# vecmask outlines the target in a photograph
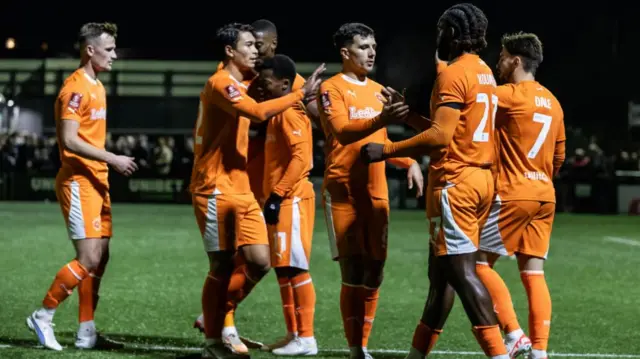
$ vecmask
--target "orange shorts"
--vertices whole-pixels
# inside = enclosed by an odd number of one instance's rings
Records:
[[[512,255],[516,252],[531,256],[546,259],[550,244],[550,239],[555,212],[555,203],[526,200],[516,200],[503,202],[497,196],[492,205],[490,214],[482,231],[481,250],[502,255]]]
[[[427,189],[427,214],[430,224],[430,242],[434,249],[434,254],[438,256],[463,254],[477,252],[480,238],[480,230],[488,217],[494,192],[494,182],[490,170],[478,169],[472,171],[467,177],[455,185],[439,189]]]
[[[287,200],[282,203],[279,216],[279,223],[275,225],[266,225],[269,233],[271,255],[271,263],[272,267],[292,267],[304,270],[309,270],[309,267],[315,216],[315,197],[311,197],[303,199]]]
[[[332,257],[335,261],[341,257],[364,256],[376,260],[386,260],[387,253],[389,214],[390,212],[388,200],[384,199],[362,197],[357,199],[338,197],[332,197],[331,193],[325,190],[323,197],[323,203]]]
[[[197,223],[201,233],[205,250],[209,252],[226,251],[234,251],[243,245],[268,244],[267,230],[262,211],[253,194],[232,195],[222,194],[216,195],[192,195],[192,201]]]
[[[110,238],[112,235],[112,219],[110,198],[107,187],[99,189],[88,180],[82,180],[56,179],[55,189],[57,199],[60,205],[70,239],[75,240],[91,238]]]

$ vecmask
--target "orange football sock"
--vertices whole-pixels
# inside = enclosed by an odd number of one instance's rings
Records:
[[[98,267],[95,271],[91,273],[78,285],[79,303],[79,322],[89,321],[94,319],[94,314],[98,304],[99,298],[99,291],[101,280],[106,268],[106,261],[105,264]]]
[[[74,288],[90,274],[78,261],[74,259],[59,270],[44,299],[43,300],[43,307],[50,309],[54,309],[71,294]]]
[[[314,316],[316,300],[316,295],[314,286],[310,274],[306,272],[297,275],[291,279],[291,285],[293,292],[297,314],[297,328],[299,336],[305,338],[314,336]]]
[[[477,340],[484,352],[486,356],[493,357],[507,355],[507,351],[502,339],[500,328],[498,324],[493,326],[477,326],[473,327],[473,332]]]
[[[547,349],[550,330],[552,307],[551,297],[543,271],[521,271],[521,278],[527,293],[529,305],[529,335],[534,349],[546,351]]]
[[[362,287],[361,289],[363,297],[364,309],[364,314],[362,324],[362,346],[367,347],[374,320],[376,315],[377,307],[379,296],[379,288]]]
[[[202,296],[202,307],[204,319],[205,337],[208,339],[220,339],[224,323],[225,307],[227,300],[229,278],[225,276],[221,277],[217,276],[210,272],[207,277],[204,284]]]
[[[226,327],[235,327],[234,317],[235,313],[235,309],[228,309],[229,303],[227,304],[227,308],[224,319],[224,323],[223,326]]]
[[[290,278],[286,277],[279,277],[278,280],[279,285],[283,311],[286,328],[288,333],[297,333],[296,310],[294,295],[294,291],[292,287]]]
[[[420,321],[415,330],[413,336],[412,347],[417,350],[425,356],[429,354],[434,347],[438,339],[440,334],[442,333],[442,329],[432,329],[421,321]]]
[[[362,347],[362,327],[358,321],[358,313],[361,312],[357,309],[362,307],[359,292],[360,286],[342,283],[340,297],[340,307],[346,339],[349,347]]]
[[[100,277],[96,277],[94,273],[90,273],[78,286],[79,304],[79,322],[83,322],[90,321],[94,319],[95,302],[94,290],[94,286],[100,281]]]
[[[486,287],[491,296],[499,323],[504,333],[510,333],[521,328],[518,321],[513,305],[509,290],[499,274],[491,267],[485,263],[478,263],[476,266],[477,275]]]

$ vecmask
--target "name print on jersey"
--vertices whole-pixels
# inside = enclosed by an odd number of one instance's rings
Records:
[[[363,109],[358,109],[354,106],[350,106],[349,109],[349,118],[350,120],[359,119],[369,119],[373,118],[377,116],[382,112],[378,111],[377,111],[371,107],[367,107]]]
[[[101,108],[97,110],[92,108],[91,110],[90,119],[93,120],[106,120],[106,110],[105,108]]]
[[[479,84],[484,85],[490,85],[494,87],[498,86],[496,84],[495,78],[490,74],[477,74],[477,76]]]
[[[551,109],[551,100],[547,98],[536,96],[535,97],[535,103],[537,107],[541,107],[549,109]]]

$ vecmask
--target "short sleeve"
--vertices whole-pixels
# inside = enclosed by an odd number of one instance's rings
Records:
[[[63,88],[60,93],[57,100],[59,103],[59,112],[60,110],[59,118],[63,120],[69,120],[81,122],[83,118],[90,100],[85,92],[78,89],[70,88]]]
[[[339,127],[349,122],[347,110],[341,91],[333,84],[325,82],[320,86],[320,101],[321,113],[326,119],[329,124],[334,124],[329,128]]]
[[[436,80],[435,86],[437,95],[435,99],[436,100],[435,107],[449,103],[466,103],[465,99],[467,91],[467,80],[461,70],[453,66],[448,66],[447,68],[441,71]]]

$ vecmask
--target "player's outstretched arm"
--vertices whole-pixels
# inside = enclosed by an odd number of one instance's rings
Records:
[[[431,151],[431,150],[448,146],[453,138],[454,132],[459,120],[461,104],[457,103],[450,103],[439,106],[436,110],[432,126],[425,131],[409,139],[384,145],[372,143],[367,144],[361,148],[361,156],[364,161],[368,163],[381,161],[390,158],[399,157],[420,156]]]
[[[281,113],[303,99],[314,96],[320,85],[321,80],[318,76],[326,69],[323,63],[313,73],[302,88],[279,98],[259,103],[248,95],[242,95],[238,89],[232,79],[220,79],[215,83],[210,83],[213,96],[215,101],[224,110],[228,113],[233,115],[238,114],[249,119],[253,122],[259,123],[267,120],[272,117]]]
[[[405,119],[405,123],[416,130],[421,132],[427,130],[431,125],[431,120],[421,115],[416,112],[409,112],[409,115]]]
[[[79,121],[63,119],[61,123],[60,135],[61,139],[61,145],[64,149],[84,158],[91,160],[105,162],[114,168],[118,172],[128,177],[139,168],[132,157],[116,155],[110,152],[95,147],[81,139],[78,135],[78,130],[80,126]]]

